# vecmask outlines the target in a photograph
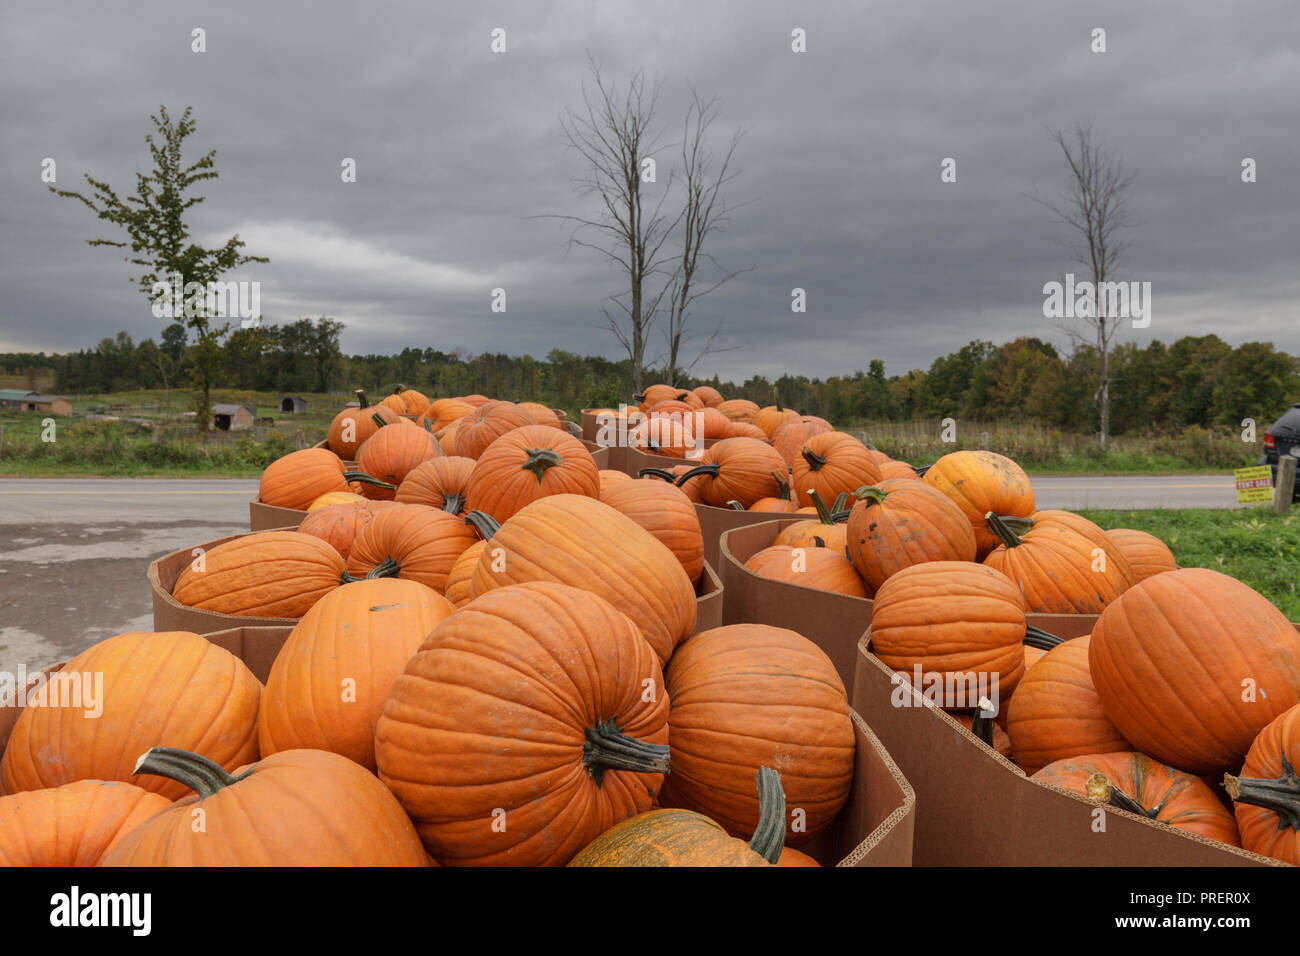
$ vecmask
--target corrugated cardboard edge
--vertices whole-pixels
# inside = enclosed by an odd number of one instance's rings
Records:
[[[307,511],[267,505],[256,498],[249,502],[249,515],[250,531],[255,532],[273,530],[296,529],[308,513]]]
[[[719,627],[724,624],[725,598],[725,589],[718,575],[712,566],[705,562],[700,579],[696,586],[697,602],[697,611],[695,633]]]
[[[851,709],[850,714],[855,730],[856,745],[853,789],[836,825],[852,822],[848,829],[859,832],[871,828],[864,839],[846,853],[835,865],[842,867],[891,866],[911,867],[916,798],[913,789],[882,743],[859,714]]]
[[[256,626],[231,628],[203,635],[210,642],[229,651],[243,662],[264,685],[267,680],[276,657],[293,629],[289,626]]]
[[[236,616],[187,607],[176,600],[171,593],[181,572],[194,559],[193,548],[202,548],[205,552],[244,535],[232,535],[178,550],[155,560],[149,564],[147,575],[152,594],[154,631],[189,631],[202,635],[238,627],[271,626],[292,626],[297,623],[297,619]]]
[[[992,750],[912,687],[894,685],[892,671],[869,651],[870,631],[859,642],[858,676],[854,683],[853,706],[875,730],[915,791],[917,806],[913,845],[913,865],[1130,866],[1225,866],[1282,865],[1277,861],[1150,821],[1114,808],[1105,809],[1106,831],[1093,831],[1095,805],[1079,795],[1029,779],[1019,768]],[[895,708],[890,699],[896,691],[910,696],[913,706]]]
[[[697,516],[700,522],[703,538],[705,559],[713,564],[720,572],[724,562],[721,550],[721,538],[726,532],[739,528],[772,522],[776,516],[771,513],[761,512],[739,511],[728,508],[722,508],[696,503],[695,507]],[[790,521],[808,520],[810,516],[804,515]]]

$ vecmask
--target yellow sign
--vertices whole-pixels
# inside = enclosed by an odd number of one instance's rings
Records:
[[[1271,470],[1269,466],[1254,466],[1235,470],[1234,474],[1236,485],[1238,503],[1244,503],[1267,502],[1272,500],[1273,494]]]

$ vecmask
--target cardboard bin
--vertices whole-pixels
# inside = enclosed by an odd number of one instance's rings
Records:
[[[896,685],[893,672],[870,652],[870,630],[860,641],[852,704],[876,733],[916,793],[913,864],[919,866],[1228,866],[1283,865],[1277,862],[1110,807],[1102,811],[1082,796],[1030,780],[1020,769],[987,746],[905,682]]]
[[[268,505],[255,498],[249,504],[249,523],[251,532],[288,529],[295,530],[308,513],[307,511]]]

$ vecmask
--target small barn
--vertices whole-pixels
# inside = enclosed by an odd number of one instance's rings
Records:
[[[304,398],[293,396],[281,396],[279,402],[279,409],[282,414],[292,414],[305,413],[307,410],[307,404]]]
[[[22,409],[24,401],[29,393],[27,390],[19,389],[0,389],[0,407],[9,408]]]
[[[231,431],[249,429],[253,427],[256,417],[256,409],[251,406],[232,404],[217,404],[213,407],[213,427],[218,430]]]
[[[71,415],[73,411],[70,403],[65,398],[54,396],[48,396],[31,393],[25,398],[24,410],[50,413],[60,415]]]

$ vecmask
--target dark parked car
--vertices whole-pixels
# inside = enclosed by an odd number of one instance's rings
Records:
[[[1300,402],[1288,410],[1272,425],[1264,432],[1264,456],[1259,460],[1259,465],[1269,465],[1272,470],[1274,484],[1276,485],[1279,456],[1290,454],[1300,456]],[[1300,478],[1296,482],[1295,499],[1300,501]]]

